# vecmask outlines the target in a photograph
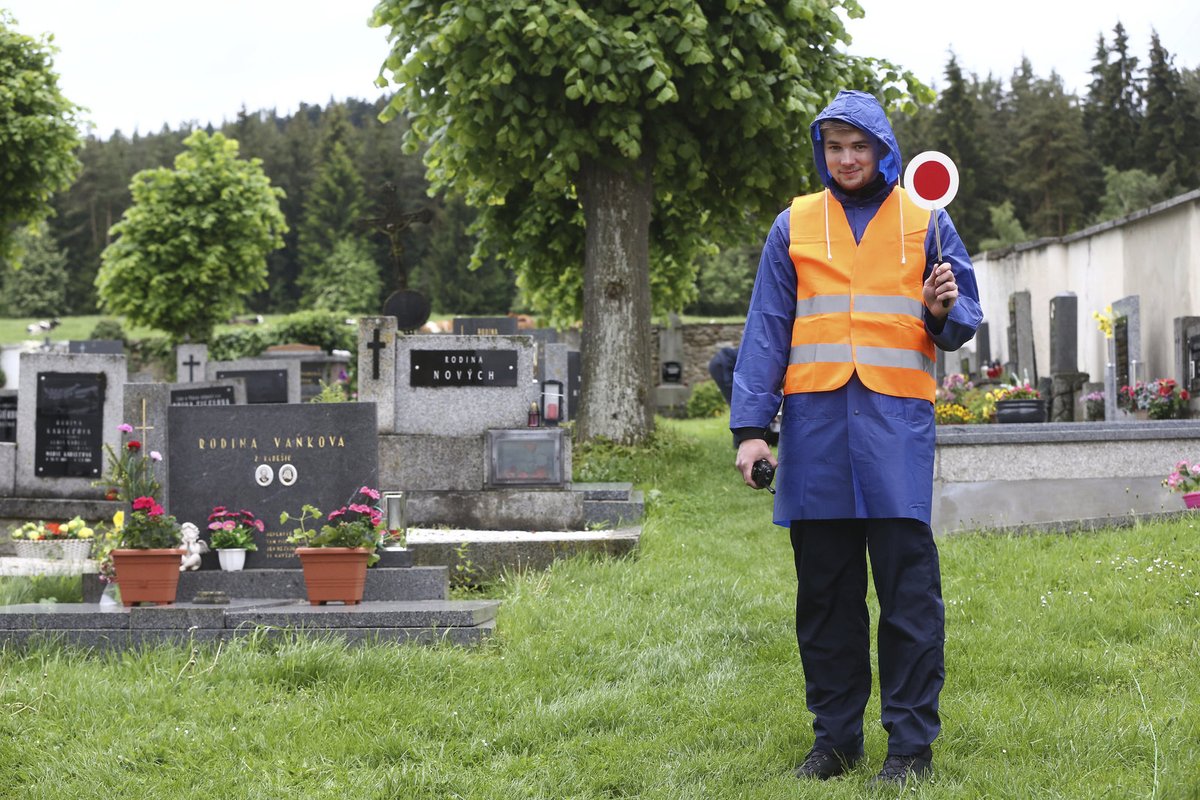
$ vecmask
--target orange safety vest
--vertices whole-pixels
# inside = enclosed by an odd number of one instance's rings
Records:
[[[936,386],[934,375],[935,348],[924,324],[923,275],[926,264],[925,242],[931,213],[914,204],[903,189],[897,185],[877,211],[857,244],[842,206],[829,191],[795,198],[790,210],[790,253],[797,276],[797,299],[789,362],[784,381],[784,394],[833,390],[845,384],[856,370],[864,386],[883,394],[934,401]]]

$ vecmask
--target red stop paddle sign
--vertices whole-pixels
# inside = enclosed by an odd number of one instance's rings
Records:
[[[955,198],[959,184],[959,176],[956,166],[949,157],[939,151],[926,151],[913,158],[905,168],[904,183],[912,200],[920,207],[929,210],[945,207]]]

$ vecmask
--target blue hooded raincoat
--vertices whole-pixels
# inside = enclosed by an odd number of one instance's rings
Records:
[[[797,290],[796,270],[789,254],[790,211],[786,208],[775,220],[764,245],[734,375],[730,428],[766,428],[783,402],[773,521],[784,526],[801,519],[912,518],[930,523],[935,435],[933,406],[927,400],[883,395],[866,388],[855,375],[836,391],[781,394],[789,356]],[[899,178],[902,168],[901,153],[884,111],[872,95],[857,91],[842,91],[810,126],[814,158],[821,180],[841,203],[857,242]],[[926,328],[938,348],[953,352],[973,337],[982,317],[975,278],[969,256],[948,215],[942,210],[931,213],[926,245],[926,279],[938,259],[934,225],[939,225],[943,260],[952,266],[960,297],[942,322],[925,313]],[[820,139],[819,123],[832,119],[843,120],[875,138],[884,187],[869,196],[847,196],[830,177]]]

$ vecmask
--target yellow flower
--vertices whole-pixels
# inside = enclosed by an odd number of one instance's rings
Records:
[[[117,511],[113,517],[113,524],[114,530],[120,530],[123,528],[125,515],[123,511]]]
[[[1093,311],[1092,316],[1097,321],[1099,329],[1103,332],[1106,338],[1113,338],[1113,326],[1112,305],[1105,306],[1103,314],[1099,312]]]
[[[85,527],[78,531],[78,537],[82,539],[86,539],[94,537],[94,533],[93,528]]]

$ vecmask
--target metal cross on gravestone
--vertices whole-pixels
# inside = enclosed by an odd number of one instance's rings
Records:
[[[144,444],[147,440],[146,432],[155,430],[155,427],[147,425],[147,402],[146,398],[142,398],[141,403],[141,426],[134,426],[134,429],[140,432],[140,438]]]
[[[382,350],[387,347],[386,343],[381,340],[381,332],[379,328],[375,328],[373,332],[373,339],[365,345],[372,351],[372,378],[377,381],[380,376],[380,358]]]
[[[194,382],[196,381],[194,373],[196,367],[200,366],[201,362],[197,361],[194,354],[189,354],[188,360],[181,363],[188,368],[188,382]]]

